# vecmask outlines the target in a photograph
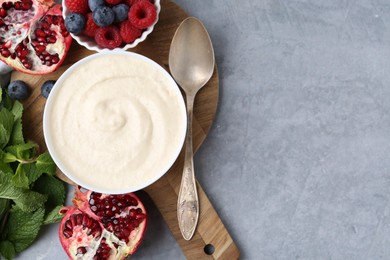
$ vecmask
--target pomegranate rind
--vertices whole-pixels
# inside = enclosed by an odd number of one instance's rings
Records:
[[[31,45],[31,40],[34,28],[41,19],[47,15],[55,15],[62,18],[62,7],[60,4],[56,4],[54,0],[32,0],[34,9],[31,9],[33,13],[31,16],[27,16],[29,20],[23,21],[16,19],[17,23],[12,23],[13,31],[20,31],[20,33],[15,36],[4,36],[4,31],[3,34],[4,45],[10,43],[13,52],[17,45],[27,40],[26,47],[29,51],[28,58],[34,61],[35,68],[30,69],[25,67],[22,63],[19,58],[13,58],[10,56],[6,57],[0,54],[0,60],[15,69],[21,72],[33,75],[41,75],[50,73],[56,70],[63,62],[70,47],[72,39],[71,35],[69,33],[65,38],[59,33],[57,27],[56,32],[57,43],[62,41],[62,44],[52,44],[48,43],[48,46],[53,45],[49,48],[54,49],[54,53],[59,53],[58,55],[59,61],[55,64],[48,66],[40,64],[41,60],[37,57],[34,49]],[[4,2],[13,2],[11,3],[19,2],[19,0],[0,0],[0,8]],[[52,28],[60,26],[52,26]]]

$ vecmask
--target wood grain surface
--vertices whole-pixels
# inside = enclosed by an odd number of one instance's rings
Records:
[[[188,242],[182,238],[178,225],[176,207],[183,165],[183,154],[182,152],[174,165],[160,180],[145,189],[156,205],[184,253],[188,259],[239,259],[239,251],[199,183],[198,188],[200,203],[200,214],[198,227],[192,240]],[[42,76],[33,76],[16,72],[12,74],[11,80],[21,79],[27,82],[33,90],[29,99],[23,102],[25,110],[23,118],[25,135],[29,139],[37,142],[42,150],[46,150],[42,128],[42,118],[46,99],[40,95],[40,86],[47,80],[56,79],[71,65],[82,58],[94,53],[80,46],[74,41],[64,63],[56,72]],[[142,43],[135,48],[130,50],[146,56],[152,59],[169,71],[168,58],[170,43],[176,29],[182,20],[189,16],[178,6],[167,0],[161,0],[162,8],[158,22],[152,34]],[[210,81],[201,90],[196,97],[194,109],[193,136],[194,152],[198,149],[206,137],[214,119],[218,102],[219,84],[217,67],[215,67],[214,73]],[[204,249],[208,245],[212,245],[216,251],[210,255],[206,254]],[[72,183],[62,173],[58,171],[58,176],[67,182]]]

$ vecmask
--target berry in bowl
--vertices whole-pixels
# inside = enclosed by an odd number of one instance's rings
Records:
[[[134,47],[144,40],[152,32],[154,27],[158,20],[158,16],[161,9],[160,4],[160,0],[64,0],[63,15],[65,19],[65,26],[75,40],[81,45],[90,50],[99,51],[117,49],[126,50]]]
[[[94,54],[75,63],[57,80],[48,97],[44,112],[43,123],[44,135],[47,147],[58,168],[71,180],[83,187],[100,193],[121,194],[136,191],[150,185],[163,176],[174,163],[181,150],[185,138],[187,118],[184,100],[176,83],[164,68],[144,56],[132,52],[118,51],[111,51]]]

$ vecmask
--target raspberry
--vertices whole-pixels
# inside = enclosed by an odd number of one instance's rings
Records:
[[[105,0],[106,3],[110,5],[116,5],[120,3],[121,2],[123,1],[121,0]]]
[[[131,7],[131,6],[140,1],[141,0],[123,0],[124,3]]]
[[[124,3],[131,7],[131,6],[140,1],[142,0],[123,0]],[[154,4],[154,0],[150,0],[151,3]]]
[[[68,8],[70,12],[75,13],[85,14],[86,13],[89,11],[88,0],[65,0],[65,4],[67,8]]]
[[[132,24],[129,20],[127,20],[120,23],[120,35],[125,43],[130,43],[141,36],[142,32],[142,30],[135,27]]]
[[[94,21],[92,15],[92,13],[88,13],[86,16],[86,24],[83,33],[88,36],[90,37],[94,37],[96,33],[96,31],[99,27]]]
[[[120,46],[122,42],[122,39],[120,35],[119,30],[118,28],[112,25],[112,26],[105,27],[101,27],[96,30],[95,40],[96,42],[100,47],[112,49],[116,48]]]
[[[140,29],[144,29],[152,25],[156,21],[157,17],[157,12],[153,4],[151,3],[147,0],[141,0],[137,2],[132,6],[131,7],[128,16],[130,21],[131,21],[134,26]]]

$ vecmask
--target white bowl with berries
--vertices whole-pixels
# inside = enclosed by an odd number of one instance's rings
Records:
[[[126,50],[133,48],[146,39],[148,35],[152,32],[157,21],[161,9],[160,0],[64,0],[63,9],[63,13],[66,28],[77,42],[88,49],[99,52],[109,50]]]

